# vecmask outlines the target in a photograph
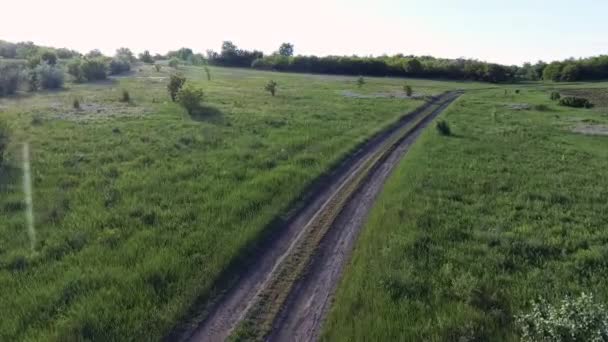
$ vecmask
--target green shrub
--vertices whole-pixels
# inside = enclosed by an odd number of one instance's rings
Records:
[[[74,99],[72,105],[72,107],[76,110],[80,110],[81,106],[80,107],[80,103],[78,99]]]
[[[46,89],[59,89],[63,87],[64,81],[64,74],[62,69],[56,66],[51,65],[46,63],[42,63],[33,70],[34,74],[35,73],[39,88]]]
[[[0,168],[3,165],[5,152],[9,142],[9,130],[7,125],[4,121],[0,120]]]
[[[359,76],[358,80],[357,78],[357,83],[358,87],[362,87],[365,83],[365,79],[361,76]]]
[[[211,75],[209,67],[206,65],[204,65],[204,68],[207,78],[208,81],[211,81]]]
[[[147,50],[146,50],[138,56],[141,62],[149,64],[155,63],[149,51]]]
[[[554,92],[556,91],[552,92],[551,91],[550,99],[555,101],[556,100],[560,100],[561,96],[559,92]]]
[[[411,97],[413,92],[412,87],[406,84],[404,86],[404,91],[408,97]]]
[[[273,96],[275,96],[276,90],[278,84],[273,80],[270,80],[265,86],[265,90],[269,92]]]
[[[186,81],[186,78],[180,75],[174,74],[170,76],[169,84],[167,86],[168,91],[172,101],[175,102],[177,99],[177,95],[180,90],[183,86]]]
[[[0,97],[3,96],[15,94],[19,87],[22,79],[21,70],[19,66],[15,64],[7,64],[3,65],[0,65]]]
[[[569,97],[564,97],[560,99],[559,104],[563,106],[565,106],[577,108],[589,108],[593,107],[593,104],[587,99],[579,97],[571,96],[567,96]]]
[[[38,74],[35,70],[30,69],[28,72],[27,76],[28,88],[29,91],[34,92],[38,90],[39,89],[39,85]]]
[[[162,68],[163,67],[159,64],[154,64],[155,70],[158,72],[160,72]]]
[[[123,102],[127,103],[131,101],[129,92],[127,90],[123,90],[122,93],[122,97],[121,95],[120,101]]]
[[[451,134],[451,129],[449,125],[446,121],[442,120],[441,120],[437,122],[436,127],[436,128],[440,135],[446,136],[450,136]]]
[[[180,89],[177,95],[177,100],[180,105],[185,108],[187,112],[191,115],[196,113],[200,109],[202,100],[204,95],[203,90],[199,88],[194,86],[189,85]]]
[[[109,73],[112,75],[122,74],[131,70],[131,66],[130,62],[126,59],[122,58],[115,58],[110,61],[109,66]]]
[[[548,106],[544,104],[537,104],[539,105],[534,105],[533,109],[537,111],[548,111],[550,109],[549,106]]]
[[[56,65],[57,61],[57,56],[54,52],[50,51],[46,50],[48,51],[44,51],[40,56],[40,59],[41,61],[53,66]]]
[[[107,75],[107,67],[105,62],[103,58],[94,58],[90,59],[86,59],[82,62],[80,66],[83,78],[89,81],[101,80],[106,79]]]
[[[518,89],[516,89],[515,92],[515,94],[520,94],[520,90]]]
[[[67,72],[73,77],[75,82],[81,82],[85,80],[82,70],[82,60],[79,58],[75,58],[70,61],[67,65]]]
[[[179,64],[179,60],[178,59],[174,57],[175,58],[171,58],[168,64],[169,66],[173,68],[177,68]]]
[[[545,341],[608,341],[608,311],[604,305],[596,301],[591,294],[582,293],[578,298],[565,297],[559,306],[552,305],[543,300],[533,303],[531,312],[516,317],[516,324],[520,327],[522,342]]]

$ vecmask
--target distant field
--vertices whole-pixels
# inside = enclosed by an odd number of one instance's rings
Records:
[[[274,219],[285,213],[309,184],[366,139],[423,102],[389,95],[402,93],[403,79],[369,78],[360,90],[354,77],[280,74],[248,70],[213,68],[210,82],[201,68],[181,67],[189,82],[199,84],[205,91],[206,115],[190,119],[181,108],[170,102],[166,90],[168,66],[159,73],[144,65],[130,75],[92,84],[67,84],[68,90],[27,94],[0,100],[0,115],[11,123],[12,135],[7,167],[0,177],[0,340],[159,340],[187,315],[194,302],[207,300],[220,274],[258,241]],[[36,237],[34,251],[30,250],[24,212],[25,207],[21,185],[21,144],[30,142]],[[417,94],[430,95],[450,89],[480,87],[472,83],[407,80]],[[272,98],[262,87],[271,78],[278,82],[278,95]],[[377,98],[344,97],[344,92],[382,95]],[[119,103],[122,90],[129,90],[133,103]],[[76,98],[81,109],[71,107]]]
[[[598,302],[608,303],[608,229],[608,136],[595,134],[604,126],[608,135],[608,111],[605,103],[607,83],[565,84],[562,93],[589,97],[597,106],[591,110],[561,108],[549,100],[549,88],[556,86],[538,84],[520,85],[521,95],[514,94],[514,86],[498,89],[468,92],[439,118],[448,121],[455,135],[450,137],[440,136],[435,129],[426,131],[388,181],[363,230],[338,291],[324,331],[323,341],[517,341],[518,333],[514,316],[530,311],[530,302],[541,297],[555,304],[568,295],[576,296],[582,292],[593,293]],[[511,109],[518,104],[531,105],[529,110]]]

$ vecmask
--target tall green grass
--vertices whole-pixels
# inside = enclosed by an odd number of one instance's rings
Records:
[[[205,91],[203,114],[192,118],[169,99],[165,89],[170,70],[155,71],[150,65],[134,75],[91,84],[69,84],[67,91],[18,96],[0,101],[0,116],[11,121],[13,129],[6,170],[0,178],[0,340],[97,340],[160,340],[190,311],[192,303],[208,299],[218,278],[237,257],[256,244],[274,219],[285,213],[314,179],[322,174],[364,140],[422,102],[395,98],[357,99],[342,96],[341,91],[355,89],[355,78],[265,73],[248,70],[212,68],[213,80],[208,82],[204,69],[180,66],[178,71]],[[30,142],[37,243],[32,254],[28,238],[21,185],[20,142]],[[402,80],[369,77],[364,92],[400,91]],[[411,80],[420,92],[437,93],[451,88],[477,86],[473,84]],[[274,98],[264,92],[264,84],[272,77],[282,86]],[[118,101],[123,90],[129,91],[130,102]],[[75,99],[80,103],[78,110],[71,107]]]
[[[582,122],[608,124],[605,108],[594,111],[562,108],[549,103],[549,90],[524,88],[519,96],[506,95],[503,89],[467,93],[441,116],[450,122],[453,137],[443,137],[434,129],[427,129],[388,181],[358,241],[352,260],[346,271],[324,329],[323,341],[517,341],[519,336],[515,316],[530,311],[530,302],[541,297],[552,303],[558,303],[568,294],[576,296],[584,291],[594,293],[597,301],[608,303],[608,229],[608,137],[582,135],[571,132],[572,127]],[[513,102],[549,106],[544,111],[508,109]]]

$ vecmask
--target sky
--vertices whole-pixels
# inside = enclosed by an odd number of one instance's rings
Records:
[[[176,0],[169,1],[111,0],[98,1],[84,0],[5,0],[2,5],[3,17],[0,23],[0,39],[11,41],[32,41],[37,44],[56,47],[67,47],[83,52],[98,49],[111,56],[118,47],[130,47],[135,53],[148,49],[153,53],[163,53],[186,46],[200,53],[210,49],[219,50],[223,40],[232,40],[239,48],[263,50],[266,54],[275,51],[283,41],[295,44],[295,54],[336,55],[377,55],[398,53],[451,58],[464,57],[505,64],[518,64],[540,60],[549,61],[608,54],[608,1],[600,0],[365,0]]]

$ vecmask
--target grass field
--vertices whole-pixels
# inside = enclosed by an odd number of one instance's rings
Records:
[[[26,94],[0,100],[0,117],[10,123],[12,134],[7,163],[0,177],[0,340],[159,340],[190,313],[193,303],[202,303],[213,294],[213,286],[232,263],[247,253],[279,217],[295,203],[309,184],[371,135],[388,125],[423,101],[388,97],[360,99],[344,96],[344,91],[366,94],[401,92],[403,79],[366,78],[366,84],[359,90],[355,77],[280,74],[234,69],[211,68],[212,80],[208,82],[202,68],[180,67],[190,82],[202,86],[205,92],[205,115],[192,118],[167,98],[166,85],[170,69],[166,67],[159,73],[144,65],[131,75],[93,84],[69,84],[67,90]],[[34,205],[35,241],[28,235],[23,197],[21,147],[27,141],[30,147]],[[417,93],[432,94],[450,89],[480,87],[471,83],[407,80]],[[278,82],[278,93],[275,98],[264,92],[263,85],[271,78]],[[130,92],[132,103],[118,102],[123,89]],[[75,99],[80,102],[80,109],[72,108]]]
[[[549,90],[540,85],[520,85],[521,95],[513,94],[514,87],[468,92],[439,118],[449,121],[454,136],[442,136],[434,129],[425,132],[388,181],[360,237],[351,262],[340,285],[324,330],[323,341],[512,341],[519,340],[514,317],[530,310],[530,302],[541,297],[555,304],[567,295],[576,296],[582,292],[593,293],[598,302],[608,303],[608,244],[608,136],[573,133],[579,125],[608,125],[608,110],[605,105],[607,83],[564,85],[568,92],[588,96],[598,105],[594,110],[570,109],[557,106],[549,100]],[[511,110],[515,103],[532,105],[530,110]]]

